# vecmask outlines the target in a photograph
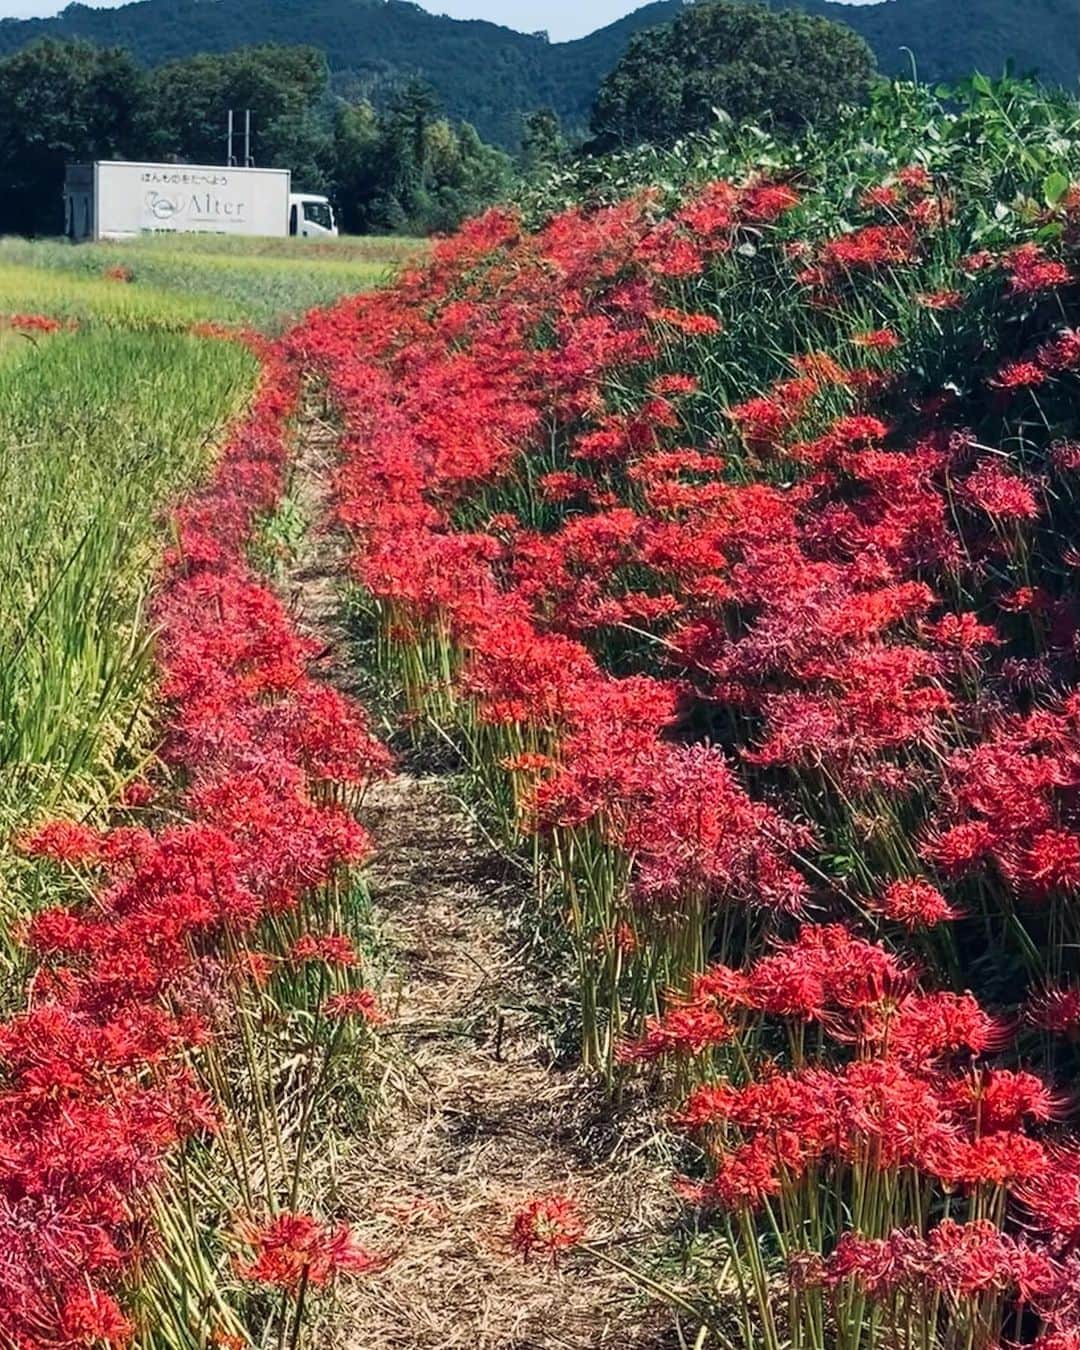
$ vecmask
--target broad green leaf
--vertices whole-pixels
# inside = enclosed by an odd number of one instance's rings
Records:
[[[1069,188],[1069,180],[1066,175],[1058,171],[1050,174],[1044,181],[1043,188],[1044,198],[1047,205],[1052,207],[1058,204]]]

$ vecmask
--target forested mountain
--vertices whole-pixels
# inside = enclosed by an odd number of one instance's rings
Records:
[[[683,0],[660,0],[578,41],[553,44],[542,34],[525,34],[482,21],[460,21],[434,15],[405,0],[141,0],[111,10],[72,4],[54,19],[0,20],[0,56],[43,36],[78,37],[128,48],[144,63],[154,64],[200,51],[224,51],[253,41],[312,44],[326,53],[337,91],[380,99],[386,90],[415,75],[430,81],[451,116],[471,121],[485,138],[512,145],[518,138],[521,112],[544,105],[553,107],[570,127],[583,126],[599,83],[617,61],[633,32],[675,17]],[[910,70],[904,46],[914,51],[923,79],[955,78],[978,68],[995,75],[1010,57],[1020,73],[1035,69],[1048,81],[1073,84],[1078,76],[1077,0],[890,0],[868,5],[850,5],[821,0],[798,0],[806,11],[846,23],[870,41],[885,72]]]

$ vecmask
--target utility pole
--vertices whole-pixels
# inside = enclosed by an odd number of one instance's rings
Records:
[[[237,158],[234,152],[234,141],[240,134],[236,124],[236,113],[231,107],[227,114],[227,151],[226,162],[228,166],[236,166]],[[251,131],[252,121],[251,108],[244,109],[243,152],[242,163],[244,167],[254,167],[254,160],[251,150]]]

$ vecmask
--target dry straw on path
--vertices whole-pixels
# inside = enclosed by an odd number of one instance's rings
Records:
[[[385,1101],[371,1134],[351,1140],[338,1161],[338,1201],[367,1243],[396,1257],[382,1274],[344,1289],[321,1344],[356,1350],[660,1350],[666,1318],[645,1306],[620,1274],[586,1254],[573,1254],[558,1268],[542,1258],[526,1263],[509,1248],[509,1232],[515,1211],[533,1195],[562,1191],[576,1197],[589,1223],[591,1243],[619,1256],[668,1226],[673,1212],[669,1166],[655,1142],[654,1123],[638,1104],[623,1127],[579,1073],[554,1063],[542,1014],[550,993],[540,986],[533,955],[525,955],[514,917],[528,900],[527,883],[483,841],[442,777],[402,772],[367,793],[364,815],[379,850],[370,871],[377,926],[397,973]],[[335,579],[341,576],[344,542],[325,529],[327,487],[336,446],[330,428],[312,418],[304,436],[295,492],[313,522],[289,578],[301,623],[329,644],[345,681]]]

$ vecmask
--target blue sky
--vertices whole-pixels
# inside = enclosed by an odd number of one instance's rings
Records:
[[[483,18],[525,31],[548,30],[553,40],[558,41],[583,36],[619,18],[644,4],[647,0],[419,0],[423,7],[437,13],[444,13],[456,18]],[[842,0],[846,3],[866,3],[868,0]],[[0,6],[9,1],[0,0]]]
[[[420,0],[424,8],[458,18],[482,18],[524,31],[547,29],[553,40],[565,40],[584,35],[639,7],[645,0]],[[41,16],[55,14],[63,5],[56,0],[0,0],[0,17]],[[90,3],[115,3],[117,0],[89,0]],[[850,3],[865,3],[867,0],[846,0]]]

